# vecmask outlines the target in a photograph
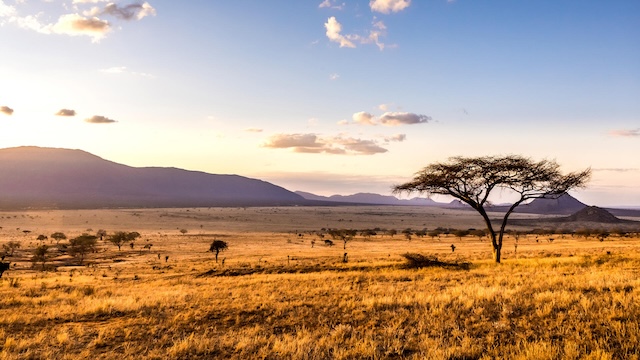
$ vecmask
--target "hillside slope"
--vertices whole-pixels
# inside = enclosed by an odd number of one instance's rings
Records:
[[[190,207],[213,206],[267,206],[305,204],[305,199],[285,189],[267,182],[235,175],[219,175],[173,168],[160,168],[156,167],[140,168],[132,167],[105,160],[89,153],[79,150],[30,147],[0,149],[0,208],[89,208],[112,207]]]

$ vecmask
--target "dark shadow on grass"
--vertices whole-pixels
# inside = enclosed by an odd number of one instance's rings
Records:
[[[422,254],[416,253],[406,253],[401,255],[406,259],[406,268],[419,268],[436,267],[449,269],[456,270],[470,270],[471,263],[467,262],[445,261],[438,260],[438,258],[434,256],[426,256]]]

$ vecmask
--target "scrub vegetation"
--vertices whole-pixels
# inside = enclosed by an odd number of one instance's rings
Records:
[[[20,242],[4,260],[12,263],[0,281],[0,359],[29,358],[75,358],[172,359],[176,358],[355,359],[484,359],[497,358],[528,359],[638,359],[640,352],[640,245],[637,233],[611,233],[605,238],[546,232],[507,232],[501,265],[494,263],[488,237],[441,230],[474,227],[461,212],[392,208],[320,208],[124,210],[27,212],[0,213],[0,243]],[[106,229],[107,235],[80,258],[60,251],[53,238],[46,241],[45,262],[31,260],[37,247],[44,245],[33,235],[23,234],[19,226],[33,228],[33,234],[64,232],[70,240],[96,233],[88,227]],[[329,238],[328,229],[347,228],[350,223],[359,227],[346,246],[327,246],[318,239]],[[133,247],[116,248],[108,238],[119,231],[140,233]],[[436,229],[439,222],[443,225],[437,236],[411,234],[410,240],[401,233],[406,228],[420,228],[426,234]],[[213,241],[222,241],[227,245],[218,262],[209,250]],[[398,231],[361,229],[392,228],[393,224]],[[280,215],[294,225],[279,223]]]

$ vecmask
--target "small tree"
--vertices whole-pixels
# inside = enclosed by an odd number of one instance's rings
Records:
[[[21,244],[19,242],[15,241],[9,241],[9,242],[2,245],[3,249],[4,249],[6,254],[12,257],[16,249],[20,248]]]
[[[41,263],[42,265],[42,269],[44,272],[45,268],[45,264],[48,259],[47,252],[48,254],[48,246],[46,245],[39,245],[35,250],[34,255],[31,260],[35,263]]]
[[[85,256],[89,251],[94,251],[97,241],[97,237],[93,235],[84,234],[75,238],[74,238],[69,241],[69,255],[80,258],[80,264],[82,264]]]
[[[137,238],[141,236],[138,232],[128,232],[118,231],[109,237],[108,240],[111,243],[117,246],[119,251],[121,250],[121,246],[128,242],[132,245]]]
[[[224,241],[220,240],[213,240],[213,242],[211,243],[209,251],[211,252],[215,252],[215,254],[216,264],[218,261],[218,256],[220,252],[225,250],[228,248],[228,244]]]
[[[42,234],[38,236],[36,240],[40,241],[44,241],[48,239],[48,237]]]
[[[100,238],[100,241],[104,240],[103,239],[107,234],[106,230],[102,229],[100,229],[96,232],[96,236]]]
[[[64,233],[60,232],[56,232],[50,235],[50,237],[54,239],[56,242],[57,245],[61,240],[66,240],[67,238],[67,237]]]
[[[499,263],[501,259],[501,251],[507,220],[516,207],[527,200],[539,198],[558,198],[571,189],[584,186],[590,177],[591,169],[564,175],[560,172],[558,164],[554,161],[544,160],[537,162],[525,157],[514,155],[500,157],[491,156],[481,157],[452,157],[446,162],[431,164],[416,174],[412,181],[394,187],[394,192],[416,192],[448,195],[460,200],[469,205],[481,215],[484,220],[491,239],[495,261]],[[494,189],[504,189],[516,195],[517,199],[507,210],[502,220],[500,229],[496,232],[484,206],[489,205],[489,197]]]
[[[180,229],[180,234],[181,232],[184,236],[188,231],[189,230],[182,228],[184,229]]]

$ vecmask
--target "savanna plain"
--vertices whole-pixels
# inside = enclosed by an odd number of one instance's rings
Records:
[[[522,226],[506,237],[501,265],[493,262],[490,241],[485,237],[442,231],[436,236],[420,234],[419,230],[484,228],[476,212],[419,207],[303,207],[0,211],[0,245],[14,244],[11,255],[5,245],[5,261],[12,263],[0,281],[0,359],[15,359],[381,359],[638,359],[640,354],[640,240],[637,233],[610,233],[608,237],[547,231],[534,233]],[[82,257],[64,250],[70,240],[85,233],[93,235],[104,229],[107,235]],[[107,240],[115,231],[136,232],[141,236],[119,248]],[[217,255],[209,250],[214,239],[229,245]],[[330,229],[358,230],[347,237],[331,236]],[[37,246],[48,245],[44,256],[33,262]],[[54,232],[64,233],[68,239],[52,239]]]

